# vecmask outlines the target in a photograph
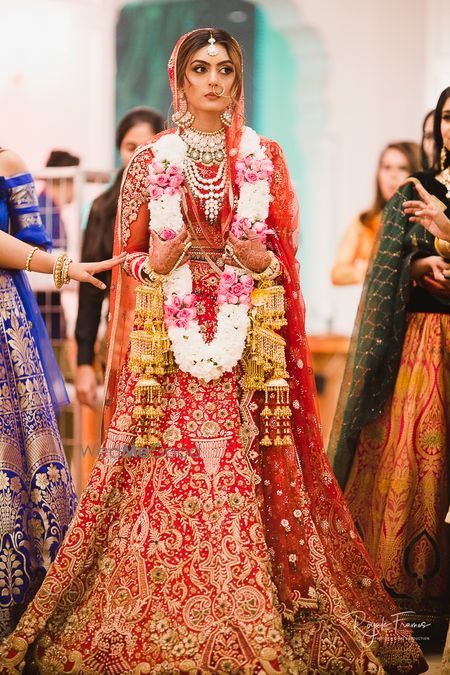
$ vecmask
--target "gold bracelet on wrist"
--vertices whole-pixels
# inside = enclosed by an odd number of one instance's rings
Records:
[[[256,280],[268,280],[275,279],[280,274],[281,270],[281,265],[278,259],[272,251],[268,251],[269,255],[270,253],[271,260],[269,264],[266,269],[259,273],[251,272],[251,276]]]
[[[439,255],[443,257],[443,258],[450,259],[450,242],[448,242],[438,237],[435,237],[434,244],[435,249]]]
[[[53,277],[56,289],[60,289],[64,283],[63,271],[66,259],[70,257],[65,253],[61,253],[56,259],[53,270]]]
[[[164,274],[158,273],[150,267],[149,256],[146,260],[140,271],[140,276],[144,283],[152,285],[154,284],[161,283],[166,279],[176,270],[177,270],[185,255],[188,249],[192,246],[192,242],[188,242],[183,249],[183,250],[175,264],[170,272],[171,273]]]
[[[64,259],[64,261],[61,273],[62,279],[62,284],[64,285],[69,283],[70,281],[69,271],[69,267],[72,262],[72,259],[68,256]]]
[[[150,267],[149,262],[149,257],[148,257],[142,267],[139,275],[144,283],[148,285],[154,285],[162,282],[168,275],[158,273]]]
[[[39,248],[38,246],[35,246],[30,252],[27,256],[25,264],[25,270],[28,272],[32,271],[30,267],[32,258],[36,251],[40,249]]]

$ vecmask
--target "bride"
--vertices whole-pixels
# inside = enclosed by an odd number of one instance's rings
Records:
[[[21,672],[27,652],[41,673],[173,673],[419,673],[427,669],[419,648],[401,623],[398,611],[384,592],[356,530],[323,451],[304,327],[304,311],[295,259],[298,209],[282,152],[275,142],[261,137],[243,123],[242,56],[238,43],[222,29],[198,29],[179,39],[168,65],[177,129],[171,129],[138,150],[125,173],[121,192],[115,250],[128,253],[123,268],[113,277],[103,447],[67,535],[38,595],[0,650],[3,672]]]

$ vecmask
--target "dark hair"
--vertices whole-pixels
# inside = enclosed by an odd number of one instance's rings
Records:
[[[88,220],[95,219],[95,227],[89,228],[89,236],[84,235],[82,249],[82,260],[86,262],[92,262],[111,257],[113,248],[114,230],[114,225],[124,166],[118,171],[113,184],[94,200]],[[138,124],[145,123],[152,127],[156,135],[164,129],[164,118],[158,110],[147,107],[137,107],[130,110],[121,118],[116,131],[116,146],[118,150],[127,132]]]
[[[238,43],[229,33],[222,29],[215,28],[211,29],[204,28],[196,30],[185,39],[179,49],[176,66],[177,80],[176,85],[179,90],[183,89],[184,78],[189,60],[193,53],[194,53],[206,45],[211,36],[215,39],[217,44],[221,44],[226,50],[235,68],[235,78],[231,94],[232,100],[237,101],[239,98],[242,90],[243,64],[242,52]]]
[[[421,166],[420,159],[420,150],[419,146],[416,142],[408,141],[401,141],[388,144],[381,153],[379,158],[377,170],[375,198],[371,207],[368,211],[362,213],[360,217],[362,224],[371,227],[373,219],[378,214],[384,209],[387,203],[382,194],[378,178],[378,171],[385,153],[390,149],[396,149],[404,155],[408,164],[408,171],[410,175],[419,171]]]
[[[156,135],[164,129],[164,121],[163,117],[159,111],[153,108],[145,107],[136,107],[129,110],[121,119],[117,127],[116,134],[116,148],[119,150],[121,144],[125,136],[131,128],[140,123],[145,123],[152,127]]]
[[[428,157],[424,149],[425,137],[425,128],[427,123],[429,119],[435,115],[435,110],[433,109],[426,114],[423,121],[422,128],[422,138],[420,150],[421,154],[421,161],[423,170],[428,170],[432,168]],[[434,128],[433,130],[433,138],[434,136]]]
[[[51,151],[46,163],[46,167],[66,167],[79,166],[80,162],[80,158],[76,156],[65,150],[61,150],[53,150]]]
[[[434,126],[435,154],[434,169],[440,170],[440,156],[443,145],[443,140],[441,131],[442,111],[445,103],[450,96],[450,87],[443,90],[438,100],[435,111]],[[450,166],[450,152],[447,150],[445,167],[443,168]]]

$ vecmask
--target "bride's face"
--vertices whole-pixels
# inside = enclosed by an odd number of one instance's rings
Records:
[[[187,101],[189,110],[194,113],[199,112],[222,113],[230,103],[232,90],[236,75],[233,63],[227,51],[223,45],[215,43],[214,47],[219,51],[216,56],[210,56],[208,52],[209,44],[193,53],[187,64],[183,87]]]

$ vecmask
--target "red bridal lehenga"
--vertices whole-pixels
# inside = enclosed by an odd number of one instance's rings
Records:
[[[273,444],[277,428],[269,425],[270,445],[264,445],[264,394],[244,389],[242,363],[209,384],[178,368],[162,379],[162,447],[144,457],[122,451],[136,444],[135,412],[137,375],[130,366],[129,337],[133,327],[136,280],[132,278],[149,249],[148,177],[153,145],[138,150],[126,172],[120,200],[115,249],[128,251],[127,274],[116,270],[112,292],[104,451],[98,459],[67,536],[41,588],[12,635],[3,643],[0,653],[3,674],[20,672],[27,654],[41,673],[81,673],[85,675],[236,673],[418,673],[428,669],[418,647],[400,621],[398,611],[384,591],[355,528],[323,450],[304,326],[304,311],[295,259],[297,206],[282,154],[276,142],[260,139],[274,167],[268,223],[274,231],[267,243],[281,262],[288,323],[281,331],[287,345],[291,417],[284,422],[291,442],[281,446]],[[211,263],[221,258],[233,201],[225,199],[216,226],[208,224],[194,197],[187,195],[187,210],[196,237],[189,254],[199,323],[207,341],[216,333],[218,275]],[[232,182],[235,175],[234,159],[243,128],[239,108],[227,133],[227,172]],[[168,70],[173,87],[176,52]],[[214,169],[198,165],[201,175],[209,176]],[[276,402],[269,398],[268,406],[274,410]]]

